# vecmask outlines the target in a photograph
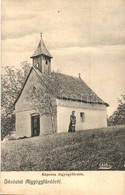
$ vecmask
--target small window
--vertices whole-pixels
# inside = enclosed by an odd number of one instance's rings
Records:
[[[38,64],[37,62],[36,67],[39,68],[39,63]]]
[[[81,122],[85,122],[85,114],[86,113],[82,112],[80,114],[80,120]]]
[[[34,86],[32,90],[33,94],[37,93],[36,92],[36,87]]]
[[[46,59],[46,64],[48,64],[48,61]]]

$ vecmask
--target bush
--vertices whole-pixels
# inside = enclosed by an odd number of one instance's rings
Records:
[[[116,125],[120,125],[125,124],[125,95],[122,95],[122,98],[118,100],[118,106],[116,111],[114,111],[114,112],[108,119],[108,124],[109,126]]]

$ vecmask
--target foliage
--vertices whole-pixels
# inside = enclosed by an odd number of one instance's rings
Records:
[[[117,111],[113,111],[115,112],[110,116],[108,120],[108,124],[109,126],[112,125],[116,125],[125,124],[125,95],[121,95],[121,99],[118,99],[118,106],[116,110]]]
[[[31,101],[33,106],[34,104],[34,109],[38,109],[42,116],[43,115],[49,115],[51,119],[52,131],[54,134],[55,130],[54,121],[54,117],[56,114],[56,102],[55,98],[57,93],[60,89],[60,85],[58,81],[59,78],[57,77],[53,79],[54,78],[50,76],[52,75],[41,75],[44,77],[40,79],[42,80],[41,81],[42,85],[36,88],[36,87],[33,88],[30,94],[30,103]],[[29,102],[29,96],[28,94],[27,99]]]
[[[21,63],[21,69],[20,69],[13,67],[8,66],[4,67],[2,67],[1,84],[1,122],[2,120],[1,129],[2,139],[10,132],[14,130],[15,123],[14,108],[14,103],[20,91],[28,73],[30,68],[30,64],[26,61],[25,61]]]
[[[112,127],[101,129],[97,129],[84,131],[80,131],[73,133],[67,133],[53,134],[49,135],[23,139],[7,142],[2,143],[2,155],[1,157],[2,163],[1,165],[2,171],[57,171],[61,170],[65,171],[82,170],[98,170],[100,163],[106,163],[110,164],[113,170],[121,170],[125,169],[124,165],[125,163],[125,126]]]

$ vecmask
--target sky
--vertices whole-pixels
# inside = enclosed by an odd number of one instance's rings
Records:
[[[121,97],[121,94],[125,93],[125,21],[125,1],[123,0],[71,0],[3,0],[2,3],[2,66],[14,66],[20,68],[20,63],[26,60],[32,63],[31,58],[30,58],[34,52],[40,39],[40,32],[43,32],[43,39],[47,48],[53,57],[52,62],[52,70],[57,71],[71,75],[76,76],[80,73],[82,78],[96,93],[100,97],[110,105],[107,110],[109,117],[117,106],[117,99]]]

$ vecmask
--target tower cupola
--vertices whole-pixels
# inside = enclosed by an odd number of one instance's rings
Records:
[[[40,41],[37,48],[34,53],[31,57],[33,60],[33,66],[38,69],[39,69],[39,71],[45,74],[50,74],[51,72],[51,61],[52,57],[48,50],[47,49],[45,45],[42,37],[42,33],[40,33]]]

